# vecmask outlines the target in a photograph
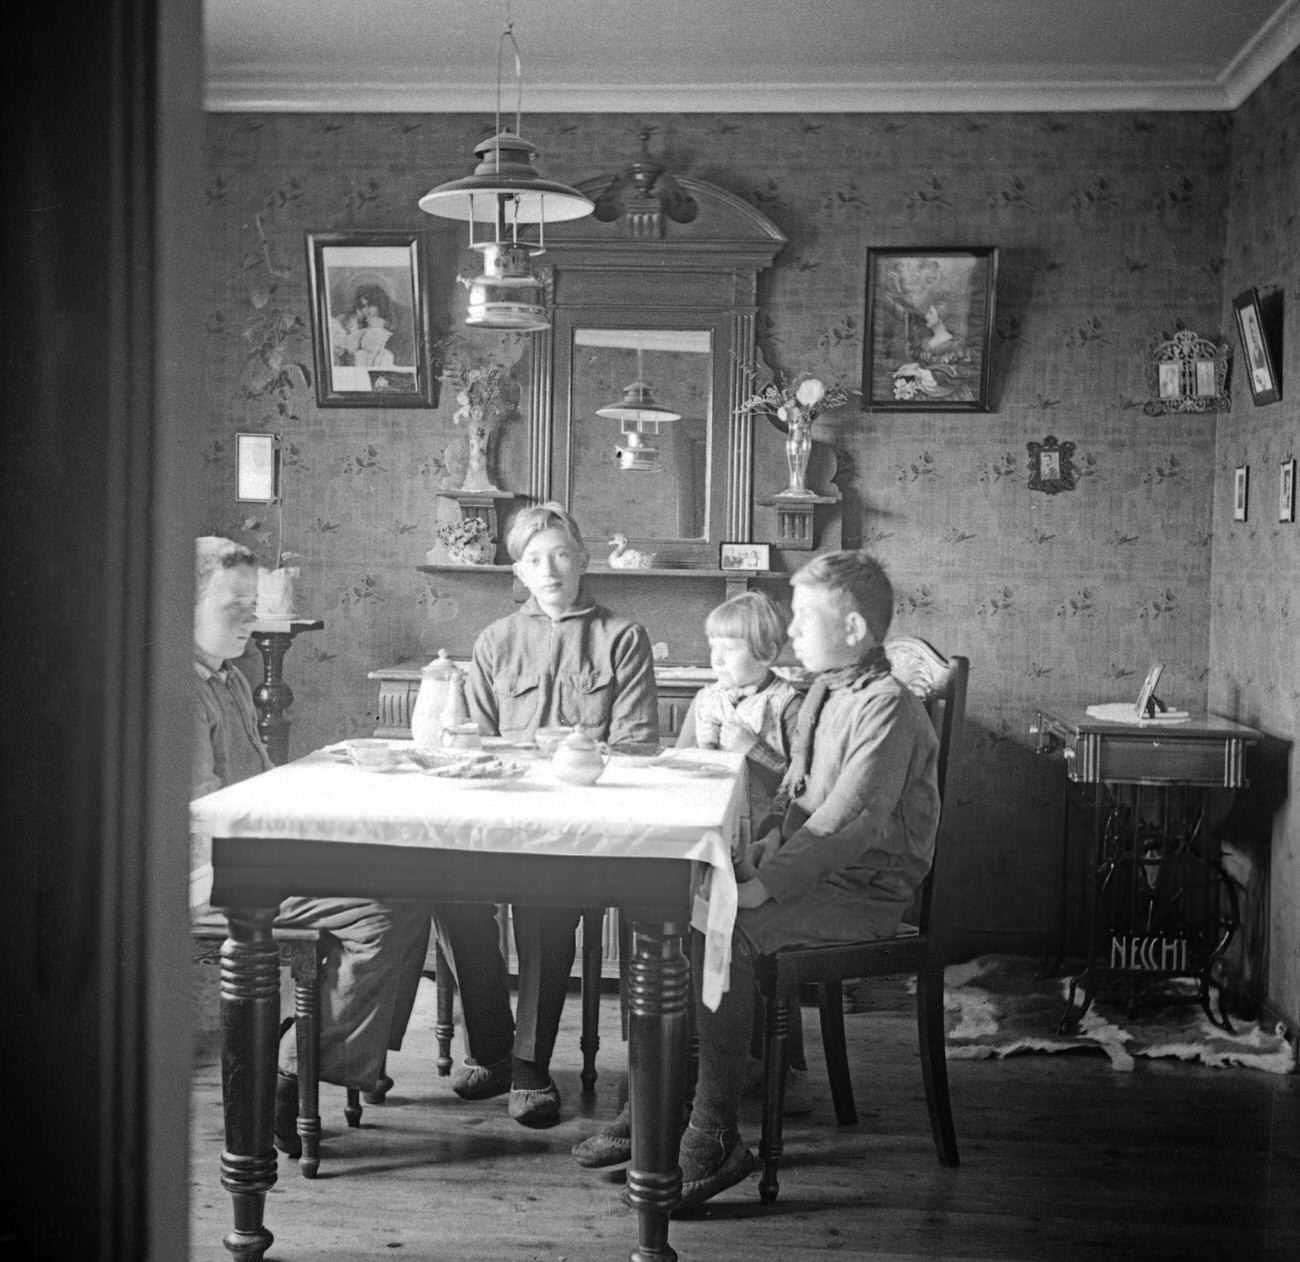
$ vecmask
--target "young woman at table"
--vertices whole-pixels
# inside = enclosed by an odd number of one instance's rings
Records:
[[[505,541],[516,575],[531,595],[518,611],[484,628],[475,641],[468,690],[469,716],[485,734],[528,740],[540,726],[580,726],[596,739],[627,747],[658,742],[657,696],[649,638],[643,627],[594,603],[581,587],[589,558],[577,523],[558,503],[548,503],[521,510],[513,519]],[[484,1099],[510,1092],[508,1114],[525,1126],[549,1126],[559,1119],[560,1095],[548,1071],[575,954],[575,932],[581,909],[514,906],[513,918],[519,973],[517,1016],[511,1017],[508,973],[501,954],[494,910],[490,905],[442,904],[434,907],[434,926],[460,992],[468,1057],[451,1079],[452,1089],[464,1099]]]
[[[818,674],[801,709],[789,767],[781,789],[788,803],[780,827],[757,840],[752,851],[757,875],[738,884],[738,916],[733,933],[730,986],[713,1012],[700,999],[704,937],[692,932],[700,1070],[690,1117],[680,1148],[684,1206],[694,1206],[744,1179],[757,1164],[738,1132],[738,1114],[752,1032],[755,958],[786,946],[859,940],[893,934],[931,862],[939,815],[936,733],[920,701],[892,675],[882,646],[891,621],[894,593],[882,566],[864,552],[841,551],[816,558],[793,576],[792,646],[804,665]]]
[[[363,1091],[374,1103],[393,1085],[385,1073],[386,1051],[399,1050],[415,999],[429,937],[429,909],[425,904],[381,904],[360,899],[291,897],[282,903],[276,925],[326,930],[327,952],[321,975],[319,1080]],[[227,539],[209,536],[196,540],[194,647],[194,767],[192,797],[196,798],[270,769],[273,765],[259,736],[249,683],[232,661],[244,654],[255,618],[258,561],[251,551]],[[281,1040],[274,1127],[275,1146],[291,1157],[301,1156],[301,1141],[296,1131],[298,1092],[295,1037],[290,1029]]]

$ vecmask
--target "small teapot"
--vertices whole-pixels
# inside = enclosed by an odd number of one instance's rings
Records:
[[[577,730],[558,743],[551,759],[556,778],[575,785],[592,785],[600,778],[611,757],[608,746],[598,742],[581,730]]]

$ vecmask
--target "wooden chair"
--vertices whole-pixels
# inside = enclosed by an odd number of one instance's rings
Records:
[[[841,1125],[856,1125],[857,1117],[850,1078],[843,1019],[842,986],[843,980],[915,971],[920,1058],[927,1106],[938,1159],[945,1167],[959,1164],[946,1072],[943,997],[946,928],[940,896],[948,860],[950,812],[942,811],[933,864],[920,889],[918,928],[906,927],[895,937],[858,943],[784,949],[757,961],[757,980],[765,1011],[764,1073],[760,1195],[764,1203],[772,1203],[778,1195],[777,1169],[782,1152],[782,1128],[790,1006],[805,984],[816,984],[828,1075],[837,1119]],[[923,640],[899,637],[885,643],[893,673],[923,699],[939,736],[938,782],[942,804],[958,752],[964,718],[969,662],[962,656],[945,659]]]
[[[272,933],[279,949],[281,967],[288,967],[294,981],[295,1035],[297,1045],[299,1094],[297,1128],[302,1144],[300,1171],[304,1178],[315,1178],[320,1165],[319,1066],[320,972],[324,951],[321,930],[275,926]],[[192,921],[191,935],[194,961],[219,965],[221,946],[227,935],[227,923],[224,914],[213,911],[196,915]],[[350,1128],[359,1128],[363,1109],[359,1092],[349,1087],[346,1092],[345,1119]]]

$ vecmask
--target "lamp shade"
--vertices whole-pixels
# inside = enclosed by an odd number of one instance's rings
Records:
[[[681,414],[657,403],[654,399],[649,385],[644,380],[637,380],[625,387],[621,400],[596,410],[596,415],[603,418],[625,422],[644,423],[665,423],[680,420]]]
[[[474,152],[479,161],[473,174],[435,187],[418,200],[419,208],[427,213],[457,221],[524,224],[558,222],[581,218],[593,212],[594,203],[578,190],[541,176],[534,165],[538,152],[534,144],[509,131],[503,131],[478,143]]]

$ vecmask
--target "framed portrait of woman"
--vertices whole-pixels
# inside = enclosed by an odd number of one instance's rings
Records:
[[[997,247],[957,248],[867,248],[866,307],[862,398],[865,411],[990,411],[991,340],[995,307]]]
[[[1236,296],[1232,301],[1245,362],[1245,373],[1254,405],[1259,406],[1278,401],[1281,397],[1280,383],[1265,330],[1258,290],[1251,288]]]
[[[320,407],[433,407],[436,403],[436,381],[431,370],[428,283],[420,234],[414,231],[307,232],[307,249],[317,401]]]

